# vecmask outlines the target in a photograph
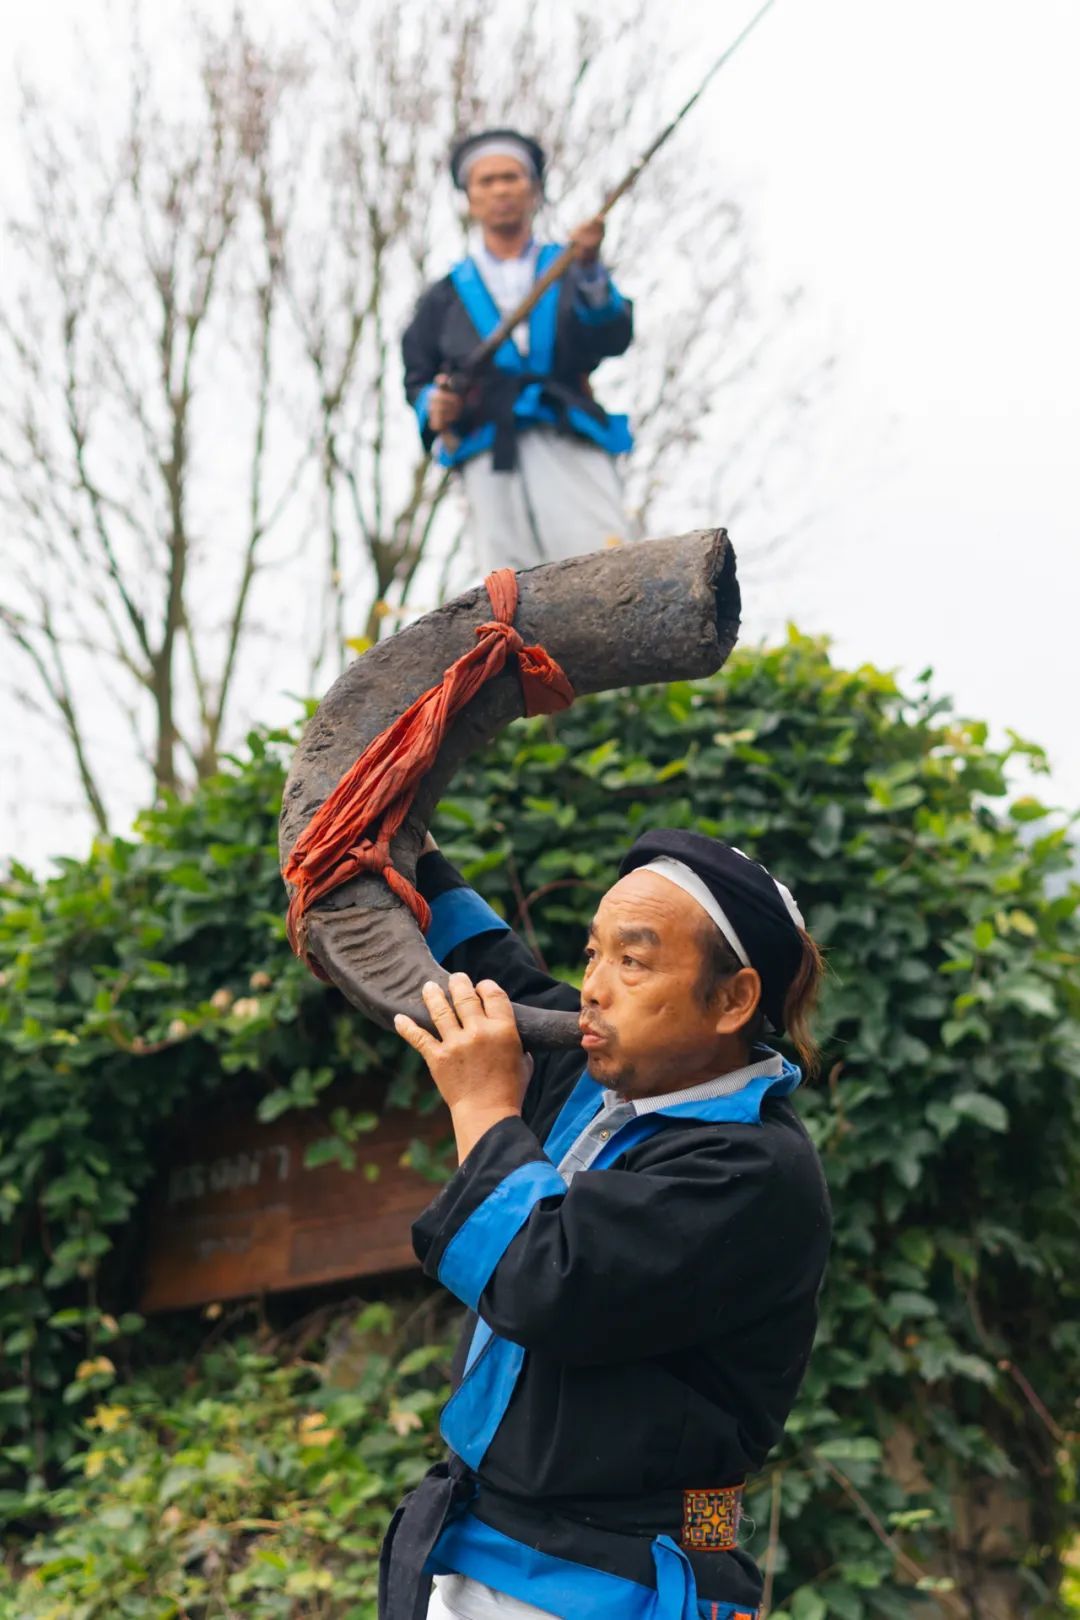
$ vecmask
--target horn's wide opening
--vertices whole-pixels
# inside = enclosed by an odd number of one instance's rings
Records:
[[[715,609],[715,622],[720,645],[734,645],[741,617],[741,593],[737,575],[734,549],[725,538],[720,549],[719,566],[712,580]]]

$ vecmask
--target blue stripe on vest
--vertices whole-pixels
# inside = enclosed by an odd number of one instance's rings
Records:
[[[635,1581],[549,1554],[510,1538],[467,1512],[450,1523],[441,1533],[426,1569],[431,1574],[460,1573],[557,1616],[570,1616],[578,1620],[696,1620],[735,1620],[736,1616],[756,1613],[739,1605],[700,1599],[688,1560],[670,1536],[659,1536],[651,1542],[656,1586],[648,1587]]]
[[[469,257],[454,266],[450,273],[450,278],[480,339],[486,339],[496,328],[501,317],[497,306],[473,259]],[[501,369],[518,373],[524,369],[524,363],[512,338],[506,337],[495,353],[494,362]]]
[[[476,891],[465,887],[443,891],[430,903],[431,921],[425,937],[431,955],[440,963],[459,945],[470,939],[491,931],[508,931],[508,925]]]
[[[474,1310],[489,1279],[513,1238],[525,1223],[534,1205],[546,1197],[566,1195],[565,1183],[551,1164],[544,1159],[520,1165],[506,1176],[468,1217],[444,1250],[437,1272],[439,1281]]]
[[[544,293],[529,316],[529,347],[528,370],[545,375],[550,374],[553,368],[561,281],[556,281]],[[542,275],[562,250],[558,245],[548,244],[540,248],[536,266],[536,279]]]

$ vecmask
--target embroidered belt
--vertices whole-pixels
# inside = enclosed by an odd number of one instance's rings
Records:
[[[738,1545],[738,1532],[742,1514],[743,1485],[720,1488],[683,1490],[683,1514],[681,1544],[684,1550],[714,1552],[735,1550]]]

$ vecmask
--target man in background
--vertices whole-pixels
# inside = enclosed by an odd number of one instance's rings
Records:
[[[532,229],[543,194],[544,153],[536,141],[511,129],[492,129],[466,138],[453,149],[450,174],[464,194],[479,237],[470,255],[424,292],[403,338],[406,394],[416,412],[423,442],[442,464],[461,472],[476,560],[485,573],[501,565],[519,569],[601,548],[628,538],[616,457],[632,448],[626,417],[606,415],[593,396],[590,377],[603,359],[624,353],[632,339],[632,311],[599,259],[604,222],[591,219],[571,233],[576,260],[504,342],[480,376],[465,376],[463,390],[453,386],[472,352],[521,301],[561,248],[537,242]]]

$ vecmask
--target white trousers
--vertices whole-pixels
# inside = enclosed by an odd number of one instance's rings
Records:
[[[517,439],[517,462],[512,472],[494,472],[490,450],[468,460],[461,470],[475,560],[481,573],[503,566],[518,570],[596,550],[631,537],[623,505],[621,483],[615,458],[590,443],[540,428],[522,432]]]
[[[435,1578],[427,1612],[427,1620],[559,1620],[550,1613],[461,1575],[448,1575]]]

